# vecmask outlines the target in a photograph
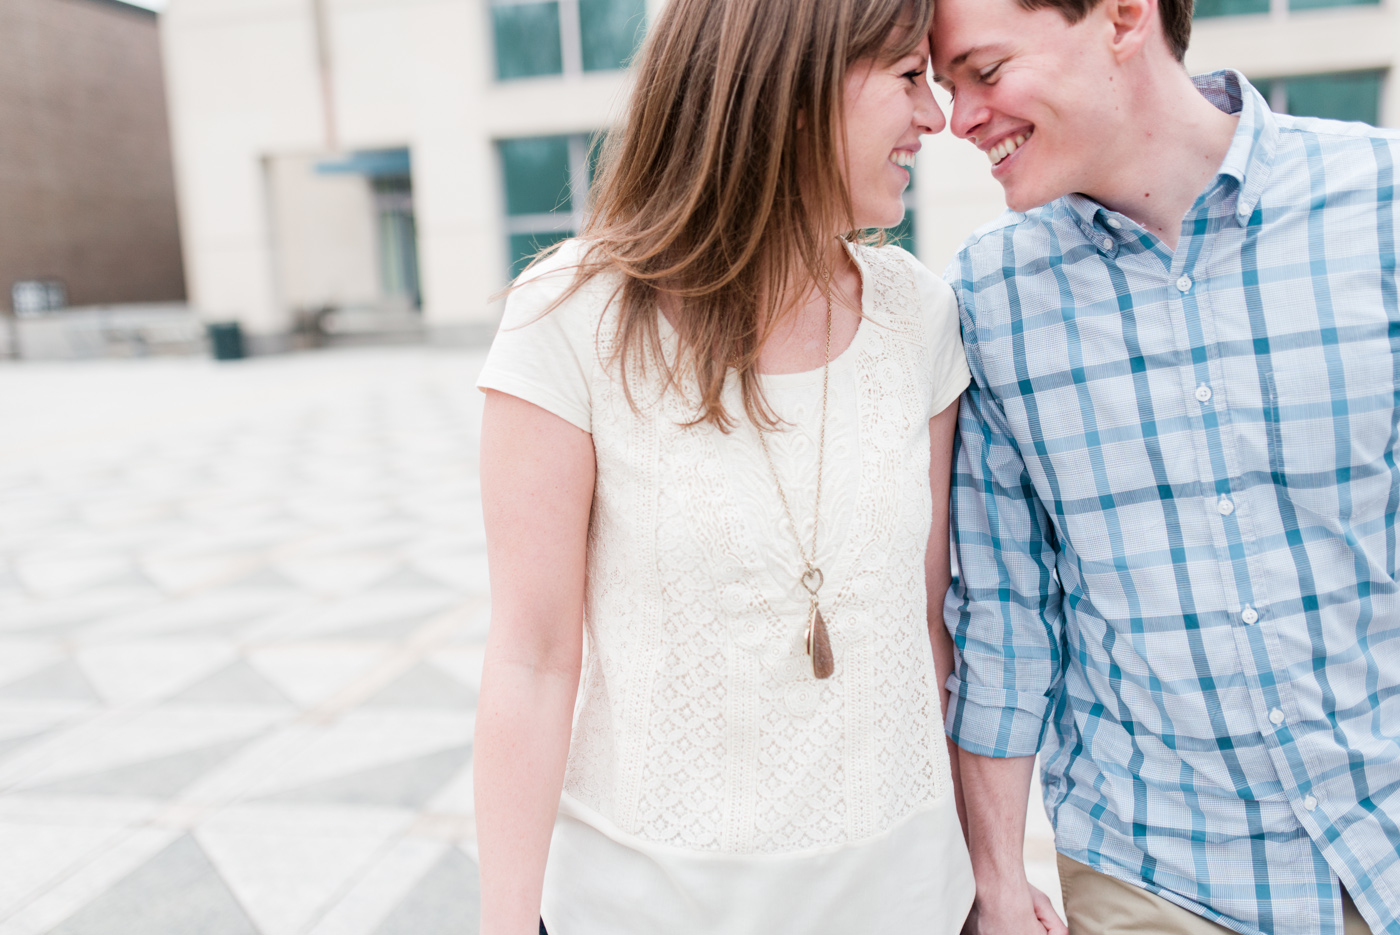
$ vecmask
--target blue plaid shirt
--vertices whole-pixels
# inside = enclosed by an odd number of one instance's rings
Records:
[[[959,653],[946,727],[961,748],[991,757],[1042,755],[1045,800],[1061,852],[1242,933],[1342,933],[1341,878],[1376,933],[1400,933],[1400,602],[1397,598],[1397,422],[1400,357],[1393,194],[1400,135],[1359,125],[1275,115],[1239,74],[1223,72],[1195,79],[1204,97],[1241,119],[1219,174],[1187,213],[1175,253],[1129,218],[1072,195],[1025,214],[1010,214],[972,236],[951,268],[973,380],[962,404],[953,498],[958,579],[944,607]]]

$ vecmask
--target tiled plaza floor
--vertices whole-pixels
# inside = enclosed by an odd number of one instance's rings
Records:
[[[0,366],[0,935],[462,935],[478,930],[470,771],[472,723],[489,610],[476,466],[480,400],[472,386],[482,353],[408,348],[308,354],[224,364],[188,359]],[[1027,852],[1034,880],[1055,889],[1048,827],[1035,804]]]

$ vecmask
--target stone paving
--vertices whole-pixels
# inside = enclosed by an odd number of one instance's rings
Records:
[[[478,931],[471,777],[471,734],[489,606],[476,466],[480,399],[472,384],[483,355],[478,351],[403,348],[328,352],[218,364],[190,358],[0,366],[0,935],[461,935]],[[1047,823],[1034,802],[1027,860],[1034,880],[1058,896]]]

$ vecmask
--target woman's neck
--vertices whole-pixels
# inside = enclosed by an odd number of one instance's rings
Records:
[[[779,304],[785,311],[768,335],[760,351],[758,369],[761,374],[801,373],[821,368],[827,359],[827,296],[805,271],[800,278],[793,278],[803,284],[793,289],[797,296]],[[862,285],[860,272],[844,243],[837,241],[833,245],[831,263],[832,277],[830,285],[831,333],[830,351],[831,359],[839,357],[854,339],[860,325]]]

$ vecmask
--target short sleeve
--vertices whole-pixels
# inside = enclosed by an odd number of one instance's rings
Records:
[[[925,330],[926,345],[931,355],[933,377],[930,396],[928,417],[932,418],[955,402],[971,380],[962,342],[957,299],[951,287],[917,260],[913,261],[921,317]]]
[[[586,432],[591,432],[591,377],[597,357],[595,327],[597,316],[591,313],[597,302],[597,289],[590,283],[553,309],[549,308],[571,285],[582,250],[576,241],[569,241],[532,271],[508,295],[502,321],[477,382],[478,390],[495,390],[523,399],[556,415]]]

